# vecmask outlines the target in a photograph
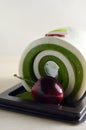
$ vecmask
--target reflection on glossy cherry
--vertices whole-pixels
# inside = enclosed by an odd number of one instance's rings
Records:
[[[53,103],[60,104],[62,101],[64,97],[63,88],[62,90],[62,85],[54,78],[47,76],[45,77],[43,77],[39,79],[38,80],[33,86],[32,88],[32,92],[31,90],[33,96],[35,100],[42,102],[49,103]]]

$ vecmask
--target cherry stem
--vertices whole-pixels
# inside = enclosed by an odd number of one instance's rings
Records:
[[[28,82],[34,84],[35,82],[31,80],[26,79],[17,75],[18,74],[14,74],[14,78],[15,76],[17,78]]]

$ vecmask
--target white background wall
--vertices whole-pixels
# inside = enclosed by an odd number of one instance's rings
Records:
[[[59,27],[70,26],[76,27],[77,28],[86,30],[86,0],[0,0],[0,56],[3,55],[21,55],[21,54],[26,46],[32,41],[43,36],[45,33],[53,29],[55,29]]]

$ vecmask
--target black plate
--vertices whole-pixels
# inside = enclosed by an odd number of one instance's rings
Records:
[[[5,108],[10,110],[15,111],[26,113],[34,115],[41,116],[45,117],[59,120],[73,123],[80,123],[86,120],[86,92],[83,98],[76,104],[74,106],[74,104],[70,106],[71,105],[65,105],[65,104],[60,105],[50,104],[40,103],[30,99],[26,100],[16,96],[17,95],[21,93],[25,92],[25,90],[21,83],[19,84],[18,84],[9,89],[4,92],[0,94],[0,108]]]

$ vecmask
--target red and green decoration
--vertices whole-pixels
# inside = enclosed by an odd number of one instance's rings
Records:
[[[60,28],[62,29],[58,29],[48,32],[50,33],[45,34],[45,36],[52,36],[65,37],[65,35],[66,35],[68,31],[67,28]]]

